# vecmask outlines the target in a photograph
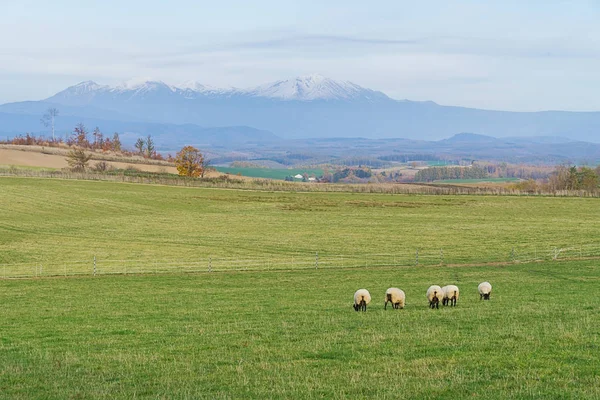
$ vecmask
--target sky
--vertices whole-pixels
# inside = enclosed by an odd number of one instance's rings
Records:
[[[113,85],[132,79],[161,80],[172,85],[193,80],[215,87],[250,87],[273,81],[316,73],[338,80],[348,80],[364,87],[382,91],[392,98],[420,101],[431,100],[439,104],[516,111],[563,110],[600,112],[600,1],[479,1],[373,1],[336,0],[318,1],[256,0],[252,1],[144,0],[76,0],[0,0],[0,103],[43,99],[69,86],[88,80]]]

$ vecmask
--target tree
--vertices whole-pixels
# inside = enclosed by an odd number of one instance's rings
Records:
[[[73,135],[74,139],[73,141],[77,146],[84,147],[89,147],[89,141],[87,136],[88,134],[87,130],[83,123],[80,123],[75,127]]]
[[[119,135],[116,131],[113,135],[112,146],[113,144],[113,150],[117,152],[120,152],[121,150],[121,142],[119,136]]]
[[[193,146],[184,146],[177,154],[175,160],[175,164],[180,176],[198,177],[203,175],[204,171],[204,158],[201,152]]]
[[[100,127],[96,127],[93,132],[92,134],[94,138],[94,142],[93,147],[102,149],[104,140],[103,135],[99,128]]]
[[[82,172],[87,168],[88,163],[92,156],[91,154],[87,154],[81,149],[72,149],[67,155],[66,160],[72,170]]]
[[[47,112],[42,116],[41,123],[46,127],[51,127],[52,135],[52,140],[55,141],[55,119],[58,115],[59,114],[59,110],[55,108],[48,108]]]
[[[145,143],[144,139],[140,138],[138,138],[134,146],[138,151],[139,154],[143,156],[144,151]]]
[[[200,176],[203,178],[208,171],[215,168],[212,168],[212,160],[208,159],[207,159],[203,157],[202,160],[201,165],[202,171]]]
[[[146,149],[146,155],[148,158],[152,158],[155,153],[155,147],[154,142],[151,136],[152,135],[148,135],[145,143]]]

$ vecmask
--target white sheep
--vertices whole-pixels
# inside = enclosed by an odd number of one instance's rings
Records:
[[[480,299],[489,300],[492,291],[492,287],[490,283],[486,281],[479,284],[478,289],[478,291],[480,295]]]
[[[369,304],[371,300],[371,296],[367,289],[360,289],[355,292],[354,297],[354,303],[353,308],[354,306],[355,311],[360,311],[358,310],[366,311],[366,307],[368,303]]]
[[[395,288],[388,288],[385,293],[385,304],[384,309],[388,309],[386,308],[389,301],[392,305],[393,309],[403,309],[405,305],[405,293],[401,289]]]
[[[435,308],[439,308],[439,304],[440,300],[443,298],[443,292],[441,287],[437,285],[431,285],[427,291],[427,298],[429,302],[429,307],[433,309]]]
[[[459,296],[459,289],[457,286],[453,285],[447,285],[442,288],[443,296],[442,304],[445,306],[448,305],[452,306],[456,306],[457,301]]]

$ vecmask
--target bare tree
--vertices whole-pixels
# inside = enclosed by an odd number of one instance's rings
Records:
[[[152,155],[153,157],[155,151],[155,147],[154,142],[151,136],[152,135],[148,135],[146,141],[145,140],[146,152],[147,158],[152,158]]]
[[[138,138],[134,146],[138,151],[139,155],[143,155],[145,146],[145,140],[141,138]]]
[[[59,114],[59,110],[56,108],[48,108],[47,112],[42,116],[41,123],[46,127],[51,127],[52,135],[52,140],[55,141],[55,119]]]
[[[201,176],[203,179],[207,171],[214,169],[212,167],[212,160],[204,158],[203,159],[201,163],[202,173],[201,171]]]

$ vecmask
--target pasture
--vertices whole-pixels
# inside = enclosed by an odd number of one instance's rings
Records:
[[[0,265],[44,265],[44,279],[0,279],[0,398],[427,398],[598,398],[600,394],[600,312],[596,294],[600,286],[600,260],[574,251],[567,261],[509,262],[512,249],[591,248],[598,243],[598,199],[584,198],[386,195],[382,194],[261,192],[25,178],[0,178]],[[179,264],[209,256],[219,259],[267,259],[274,270],[234,271],[224,265],[215,272],[184,273],[176,268],[165,274],[89,276],[91,258],[150,263],[163,260]],[[428,309],[425,293],[429,284],[458,284],[462,292],[456,308]],[[407,292],[406,309],[383,311],[384,291],[394,285]],[[366,313],[355,313],[351,307],[354,290],[366,287],[374,298]],[[72,264],[88,276],[68,277],[53,276],[52,267],[83,259],[87,264]],[[480,302],[476,284],[488,279],[495,287],[490,302]],[[327,260],[343,254],[361,259],[358,265],[327,264]],[[374,264],[374,254],[398,254],[392,265]],[[308,268],[317,250],[323,261],[318,270]],[[443,247],[446,259],[442,265],[430,254]],[[304,253],[310,260],[306,265],[289,263]],[[414,249],[421,248],[421,262],[414,266]]]
[[[264,266],[285,267],[314,265],[315,253],[319,253],[321,265],[368,266],[374,264],[373,255],[386,255],[388,265],[414,265],[417,248],[420,263],[427,265],[439,264],[442,249],[445,264],[461,264],[511,261],[514,247],[516,256],[527,255],[526,259],[549,258],[552,249],[562,249],[560,256],[578,257],[600,254],[598,199],[541,197],[400,195],[345,193],[295,193],[175,187],[86,181],[20,178],[0,178],[0,264],[22,264],[28,267],[42,265],[45,272],[77,261],[84,272],[90,270],[95,255],[101,264],[106,260],[134,261],[140,263],[174,263],[201,262],[206,266],[209,257],[248,260],[264,260]],[[360,261],[347,265],[348,260]]]
[[[13,399],[52,398],[396,398],[400,395],[405,398],[598,398],[600,394],[600,316],[596,293],[600,285],[600,268],[597,261],[513,265],[509,267],[408,267],[395,269],[209,273],[165,275],[0,280],[0,397]],[[455,283],[462,289],[457,308],[428,309],[424,293],[431,283]],[[401,286],[408,296],[405,310],[383,310],[384,291],[390,286]],[[374,299],[364,314],[351,309],[353,291],[362,286],[369,289]],[[490,280],[495,287],[490,301],[480,301],[476,289],[481,280]]]

